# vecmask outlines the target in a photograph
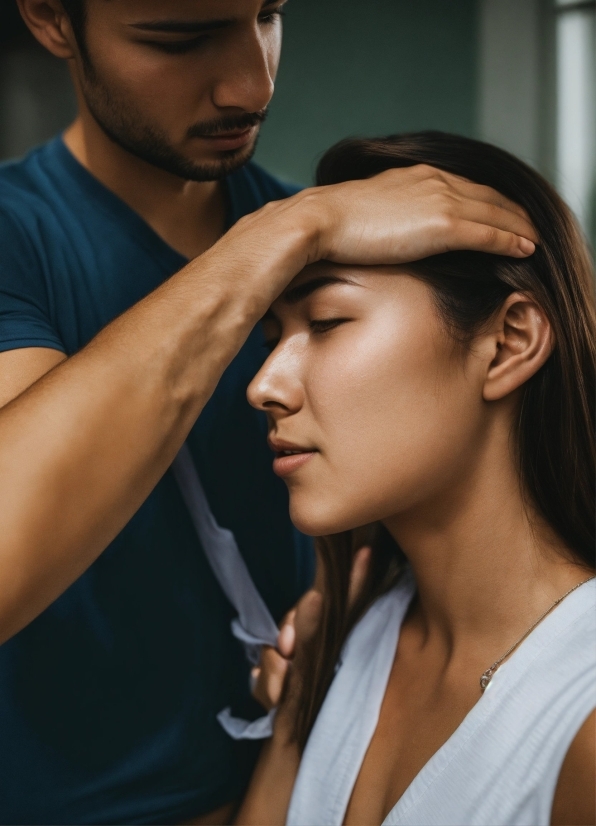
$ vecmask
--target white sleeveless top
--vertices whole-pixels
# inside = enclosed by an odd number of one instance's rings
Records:
[[[548,826],[559,773],[566,753],[579,729],[596,705],[596,580],[589,581],[565,598],[537,627],[495,674],[488,688],[451,737],[424,766],[384,821],[385,826]],[[340,666],[307,743],[292,796],[287,819],[288,826],[342,826],[350,796],[377,723],[397,645],[401,624],[416,588],[411,575],[407,573],[394,589],[376,601],[352,632],[345,645]]]

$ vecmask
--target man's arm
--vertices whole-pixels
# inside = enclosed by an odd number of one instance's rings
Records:
[[[535,233],[520,209],[493,191],[423,166],[383,173],[374,179],[305,191],[285,201],[272,203],[239,221],[218,243],[109,325],[76,355],[57,363],[60,356],[44,349],[21,357],[28,365],[22,377],[14,367],[20,356],[3,357],[1,387],[19,394],[0,410],[0,644],[25,626],[85,571],[131,518],[171,463],[222,374],[268,306],[297,272],[310,262],[323,258],[345,263],[376,264],[401,263],[450,249],[469,248],[521,257],[531,252]],[[34,382],[22,393],[27,375]]]
[[[0,353],[0,408],[16,397],[58,364],[66,359],[66,355],[58,350],[40,347],[28,347]]]

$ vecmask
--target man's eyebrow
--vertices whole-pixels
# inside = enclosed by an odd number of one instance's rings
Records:
[[[282,294],[281,299],[284,303],[291,304],[295,304],[301,301],[316,291],[332,284],[343,283],[354,284],[350,279],[331,275],[327,275],[314,278],[288,290]]]
[[[231,18],[220,18],[222,19],[200,20],[188,20],[168,19],[152,20],[129,24],[129,27],[142,31],[172,33],[201,33],[224,28],[232,25],[235,21]],[[285,5],[285,3],[278,3],[278,0],[264,0],[261,7],[262,10],[275,5]]]

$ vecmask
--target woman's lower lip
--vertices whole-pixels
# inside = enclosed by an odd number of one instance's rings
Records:
[[[219,150],[231,150],[240,148],[250,142],[254,133],[255,127],[252,127],[240,133],[234,133],[228,136],[224,134],[207,137],[204,138],[212,148]]]
[[[314,455],[316,451],[308,451],[308,452],[286,455],[277,456],[273,462],[273,469],[275,474],[279,476],[286,476],[293,472],[303,465]]]

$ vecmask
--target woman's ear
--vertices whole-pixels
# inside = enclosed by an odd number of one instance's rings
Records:
[[[63,59],[74,58],[76,49],[75,42],[70,22],[59,0],[17,0],[19,10],[24,21],[37,40],[56,57]]]
[[[492,343],[494,355],[488,369],[483,388],[483,398],[487,401],[494,401],[503,398],[518,388],[534,375],[547,360],[552,352],[555,342],[551,324],[541,307],[529,296],[517,292],[510,295],[503,305],[489,333]]]

